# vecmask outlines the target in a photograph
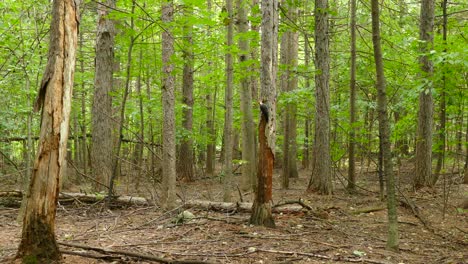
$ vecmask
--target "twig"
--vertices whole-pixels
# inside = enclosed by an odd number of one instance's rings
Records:
[[[242,193],[238,185],[236,186],[239,194],[240,200],[240,202],[244,202],[243,199]]]
[[[107,189],[109,189],[110,188],[106,185],[87,175],[81,172],[69,158],[67,158],[67,162],[72,166],[79,175],[92,181],[106,188]]]

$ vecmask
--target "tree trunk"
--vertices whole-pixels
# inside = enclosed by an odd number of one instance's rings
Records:
[[[112,162],[112,172],[111,177],[109,181],[108,197],[112,198],[114,194],[114,184],[115,180],[120,173],[121,166],[119,161],[122,142],[123,136],[123,129],[125,121],[125,113],[126,103],[129,93],[130,89],[131,71],[132,59],[132,55],[133,47],[136,39],[132,34],[130,37],[130,41],[127,53],[126,78],[124,92],[121,105],[120,112],[120,116],[118,124],[118,132],[117,142],[115,150],[115,156]],[[136,0],[133,0],[132,3],[131,14],[134,14],[136,2]],[[130,28],[133,32],[134,26],[134,19],[132,15],[130,23]],[[124,156],[127,151],[124,148]],[[127,187],[128,189],[128,182]]]
[[[81,128],[81,145],[80,143],[81,151],[81,165],[83,169],[84,174],[88,174],[88,159],[87,136],[86,107],[86,98],[85,81],[83,78],[81,85],[81,121],[82,119]],[[84,33],[80,32],[79,48],[79,52],[81,57],[80,62],[80,71],[83,76],[85,71],[84,67],[84,63],[83,42],[84,42],[83,38],[83,34]]]
[[[152,119],[151,119],[148,125],[148,138],[151,144],[148,149],[150,153],[148,154],[152,157],[150,157],[150,170],[149,168],[151,180],[156,183],[156,148],[154,132]],[[152,98],[151,93],[151,79],[149,70],[148,70],[146,78],[146,97],[149,102]],[[152,108],[147,106],[148,116],[153,116]]]
[[[40,136],[38,150],[34,164],[23,223],[22,235],[16,258],[22,258],[24,263],[49,263],[60,260],[61,256],[55,238],[55,225],[56,209],[60,183],[64,170],[66,160],[71,104],[78,34],[79,16],[79,1],[66,0],[53,2],[48,61],[35,105],[35,110],[42,109]]]
[[[384,173],[386,177],[387,188],[387,205],[388,227],[387,247],[388,249],[397,251],[399,246],[398,237],[398,224],[395,191],[395,186],[393,170],[393,165],[390,141],[390,128],[388,119],[387,108],[386,86],[384,72],[380,35],[380,29],[379,25],[380,21],[379,14],[379,0],[372,0],[371,4],[372,16],[372,36],[376,69],[377,87],[377,107],[379,122],[379,130],[383,155]]]
[[[436,168],[432,180],[434,180],[430,183],[434,186],[438,179],[442,168],[444,163],[445,152],[446,144],[446,74],[446,66],[444,62],[442,65],[442,84],[439,103],[440,103],[439,115],[439,119],[438,140],[437,161]],[[448,20],[447,11],[447,0],[442,0],[443,24],[443,37],[444,53],[448,52],[447,51],[447,18]]]
[[[429,51],[433,48],[433,36],[434,14],[434,0],[422,0],[421,4],[420,27],[420,50],[421,54],[419,60],[421,67],[422,78],[425,84],[419,96],[419,101],[418,122],[416,142],[415,174],[413,183],[414,189],[419,189],[426,186],[433,186],[435,182],[432,177],[432,129],[433,107],[433,101],[432,92],[433,86],[432,82],[433,68],[433,64],[428,55]]]
[[[250,219],[250,223],[256,225],[261,225],[274,228],[275,224],[271,211],[272,203],[272,182],[274,162],[274,154],[276,135],[276,83],[275,79],[277,70],[277,57],[278,19],[278,2],[275,0],[262,0],[262,7],[261,59],[261,96],[262,100],[261,107],[261,116],[259,126],[259,161],[257,169],[257,185],[254,202],[252,208],[252,213]]]
[[[249,69],[246,63],[249,57],[249,39],[245,35],[248,31],[248,26],[247,13],[246,9],[248,4],[247,0],[237,0],[238,12],[238,30],[240,35],[238,44],[241,51],[239,57],[239,61],[241,76],[241,98],[242,126],[242,161],[243,159],[242,172],[241,187],[243,191],[254,190],[255,184],[256,161],[255,152],[255,135],[252,108],[252,102],[251,79],[248,73]]]
[[[267,132],[266,128],[269,118],[269,110],[264,111],[262,108],[259,126],[259,161],[257,174],[258,182],[257,186],[258,186],[255,196],[255,201],[252,207],[252,212],[250,220],[251,224],[267,226],[268,227],[275,227],[275,223],[271,213],[272,207],[272,184],[274,160],[274,155],[272,149],[268,146]]]
[[[73,109],[73,115],[72,113],[73,119],[73,161],[76,165],[80,163],[80,158],[81,154],[80,151],[81,149],[79,145],[80,145],[79,133],[78,114],[78,110],[80,109]],[[77,98],[76,94],[77,94],[75,89],[73,97]]]
[[[310,120],[311,112],[309,109],[305,118],[305,129],[303,153],[303,168],[308,169],[310,166],[310,131]],[[310,43],[308,38],[309,38],[308,34],[307,33],[303,35],[305,40],[304,43],[304,60],[305,68],[309,70],[310,60]],[[311,87],[309,75],[305,75],[305,86],[308,90]]]
[[[216,90],[212,99],[212,95],[208,93],[206,96],[206,101],[207,115],[206,119],[207,135],[207,141],[206,152],[207,150],[206,159],[206,176],[210,177],[214,176],[215,172],[215,168],[216,160],[215,162],[216,154],[216,135],[214,119],[215,115]],[[211,12],[212,4],[211,0],[207,0],[207,6],[208,12]],[[208,67],[210,70],[213,63],[210,61],[208,61]],[[211,30],[209,29],[207,33],[209,37],[211,34]]]
[[[352,192],[354,192],[356,188],[355,155],[355,143],[356,137],[355,133],[356,111],[356,0],[351,0],[351,15],[350,13],[351,20],[350,24],[351,38],[351,44],[350,51],[351,55],[350,78],[350,126],[348,152],[349,157],[348,174],[348,182],[347,189]]]
[[[105,184],[109,183],[112,173],[113,141],[112,136],[112,99],[110,94],[113,88],[114,42],[115,29],[114,28],[114,22],[108,18],[109,11],[115,7],[115,0],[106,0],[105,4],[98,4],[98,21],[96,41],[95,76],[94,89],[94,97],[92,109],[92,139],[91,150],[93,175],[97,181]],[[94,186],[96,191],[102,191],[102,186],[98,184]]]
[[[177,169],[177,174],[179,178],[188,181],[193,181],[194,177],[194,164],[193,141],[193,104],[194,106],[193,91],[194,80],[193,73],[194,58],[192,49],[193,44],[193,40],[192,36],[193,32],[192,28],[193,28],[192,22],[187,20],[193,15],[193,7],[189,4],[185,4],[184,8],[184,12],[186,19],[185,23],[183,27],[184,32],[183,51],[184,56],[183,79],[182,87],[183,93],[183,103],[185,106],[183,109],[183,117],[182,126],[189,137],[184,137],[179,150],[180,151]]]
[[[312,173],[308,188],[311,191],[315,191],[321,194],[331,194],[333,190],[331,170],[330,141],[330,125],[329,78],[329,58],[328,37],[328,0],[315,0],[315,40],[316,44],[315,63],[317,72],[315,76],[315,91],[316,103],[315,126],[315,136],[313,146]]]
[[[298,176],[296,157],[297,146],[296,141],[296,103],[288,101],[285,107],[284,116],[284,135],[283,154],[282,187],[286,189],[289,188],[289,178],[297,178]],[[281,91],[287,93],[293,91],[297,88],[297,76],[295,73],[297,67],[298,51],[298,33],[290,29],[283,34],[281,46],[281,63],[284,69],[280,76],[281,84]],[[287,11],[286,17],[291,23],[295,24],[297,20],[297,1],[293,1],[291,2],[285,2],[284,7]]]
[[[175,104],[174,83],[175,79],[173,74],[174,64],[171,59],[174,53],[174,40],[172,32],[172,28],[169,26],[162,33],[162,53],[163,75],[162,98],[163,96],[163,159],[162,170],[163,182],[162,205],[167,209],[171,209],[175,207],[176,197],[176,163],[175,159],[176,155],[175,132]],[[163,23],[167,25],[172,24],[174,10],[172,0],[164,0],[162,3],[162,14],[161,18]]]
[[[250,67],[250,71],[255,73],[259,71],[259,47],[258,43],[259,43],[258,39],[255,37],[251,40],[250,52],[252,63]],[[259,98],[259,85],[258,76],[252,73],[251,78],[250,84],[251,88],[251,97],[254,102],[258,102]],[[252,23],[252,20],[260,21],[260,14],[257,12],[251,12],[249,17],[250,23],[250,31],[255,34],[255,36],[259,33],[259,23]],[[251,0],[250,10],[254,10],[259,8],[259,0]]]
[[[214,119],[214,115],[215,101],[209,93],[206,97],[207,113],[206,123],[207,129],[207,144],[206,149],[207,147],[206,162],[206,176],[210,177],[214,176],[215,172],[216,156],[216,135]]]
[[[223,176],[224,202],[230,202],[232,198],[232,192],[234,189],[234,181],[232,171],[233,147],[233,58],[231,50],[233,43],[233,29],[234,31],[233,22],[233,5],[232,0],[226,0],[226,9],[228,22],[226,26],[227,34],[226,39],[227,51],[225,55],[226,71],[225,109],[224,138],[224,149]]]
[[[145,139],[144,111],[143,103],[142,82],[142,69],[143,51],[144,50],[140,49],[139,54],[139,70],[136,85],[136,90],[138,98],[139,113],[140,115],[139,122],[139,126],[137,134],[138,139],[137,140],[138,142],[135,147],[134,163],[137,165],[135,169],[137,173],[135,181],[135,188],[138,192],[139,188],[141,179],[143,161],[144,143]]]
[[[463,183],[466,184],[468,184],[468,118],[467,121],[465,125],[465,158],[464,171],[465,169],[464,175],[464,179]]]

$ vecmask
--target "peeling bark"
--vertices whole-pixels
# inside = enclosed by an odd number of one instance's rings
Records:
[[[274,162],[274,154],[276,135],[276,81],[275,81],[277,69],[278,21],[278,1],[262,0],[262,15],[261,66],[261,94],[262,102],[260,106],[261,110],[261,116],[259,124],[259,158],[257,170],[257,184],[250,222],[251,224],[272,227],[276,226],[271,212],[272,202],[272,181]]]
[[[69,129],[69,124],[78,34],[79,19],[78,6],[80,1],[64,0],[53,2],[52,18],[50,36],[50,43],[47,64],[35,106],[36,110],[42,109],[40,136],[38,149],[33,168],[32,176],[26,202],[26,209],[23,222],[22,236],[16,257],[26,261],[35,261],[39,263],[48,263],[60,260],[61,256],[55,238],[55,225],[56,209],[60,184],[66,163],[67,145]]]

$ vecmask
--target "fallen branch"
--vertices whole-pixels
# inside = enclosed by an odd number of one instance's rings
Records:
[[[377,206],[370,207],[359,209],[358,209],[351,211],[351,214],[356,215],[366,213],[370,213],[380,211],[386,210],[388,208],[385,206],[379,205]]]
[[[302,252],[288,251],[273,250],[267,249],[256,249],[256,251],[269,253],[280,254],[292,255],[299,256],[299,255],[317,258],[321,259],[325,259],[333,261],[343,261],[355,263],[363,263],[384,264],[388,264],[388,262],[384,262],[376,260],[369,259],[363,258],[351,258],[336,256],[330,257],[332,256],[323,255],[319,254]]]
[[[80,251],[61,250],[59,251],[63,254],[70,255],[82,256],[83,257],[97,259],[109,261],[117,260],[121,259],[121,257],[110,255],[94,254],[86,252]]]
[[[415,217],[420,221],[427,230],[433,233],[435,233],[434,229],[430,226],[428,222],[420,213],[418,208],[411,199],[406,196],[405,196],[403,192],[399,190],[399,194],[403,197],[399,199],[399,202],[405,207],[410,209]]]
[[[402,200],[400,197],[399,202],[405,207],[410,208],[413,213],[414,216],[423,224],[424,228],[433,234],[442,238],[445,240],[449,240],[455,243],[465,246],[468,244],[464,241],[461,241],[452,237],[451,235],[445,235],[438,232],[437,232],[435,228],[431,226],[430,222],[423,217],[415,203],[409,198],[406,196],[399,190],[400,194],[403,198]]]
[[[76,248],[80,248],[88,250],[91,250],[106,254],[112,254],[123,255],[136,258],[148,260],[153,261],[160,263],[177,264],[207,264],[212,262],[208,262],[199,260],[174,260],[150,255],[127,251],[121,250],[114,250],[102,248],[95,247],[81,244],[62,242],[56,242],[60,245],[68,247]]]

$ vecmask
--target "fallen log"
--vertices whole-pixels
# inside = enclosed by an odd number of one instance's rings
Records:
[[[374,206],[368,207],[354,210],[350,212],[351,214],[356,215],[368,213],[374,213],[372,212],[382,211],[387,209],[387,207],[382,205],[376,205]]]
[[[232,203],[212,201],[202,200],[189,200],[184,203],[183,207],[188,208],[195,208],[204,210],[208,210],[230,212],[251,212],[252,207],[252,203],[248,202],[238,202]],[[64,203],[68,203],[75,200],[84,203],[94,203],[102,201],[108,197],[106,195],[81,193],[61,192],[59,195],[59,202]],[[278,213],[288,213],[299,212],[305,209],[309,211],[313,209],[301,200],[298,201],[288,201],[273,206],[272,211]],[[115,205],[129,206],[132,205],[146,206],[155,204],[154,202],[143,197],[127,196],[117,196],[111,201]],[[4,192],[0,192],[0,197],[5,197],[22,198],[22,191],[6,191]]]
[[[220,211],[241,212],[251,212],[252,208],[252,203],[248,202],[237,202],[235,203],[221,202],[202,200],[190,200],[185,202],[185,208],[194,208],[206,210]],[[277,213],[281,213],[298,212],[305,208],[309,210],[310,209],[301,205],[296,205],[291,202],[283,204],[273,207],[272,211]]]
[[[64,192],[59,193],[59,202],[66,203],[75,200],[85,203],[94,203],[105,200],[108,197],[105,195],[80,193]],[[112,203],[119,205],[137,205],[144,206],[153,204],[153,202],[148,199],[141,197],[127,196],[123,195],[114,197]],[[22,199],[22,192],[17,190],[14,191],[6,191],[0,192],[0,197],[17,198]]]
[[[61,192],[59,196],[59,202],[61,198],[62,199],[69,198],[73,198],[78,200],[82,202],[92,203],[101,201],[109,197],[105,195],[93,194],[79,193]],[[122,195],[124,196],[117,196],[111,201],[114,203],[125,205],[139,205],[143,206],[152,204],[149,200],[143,197],[128,196]]]

